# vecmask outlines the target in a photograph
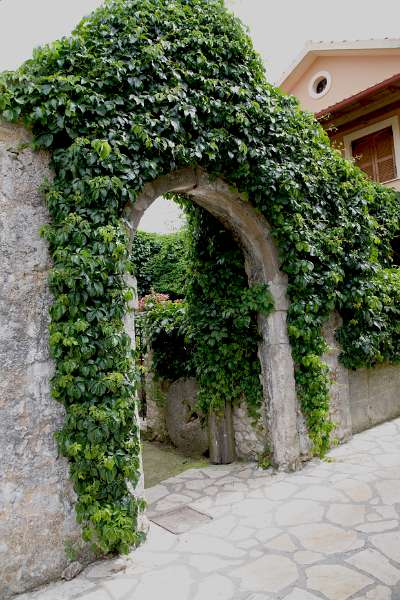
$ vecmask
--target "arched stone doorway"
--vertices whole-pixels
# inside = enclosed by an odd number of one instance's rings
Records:
[[[0,124],[0,193],[3,233],[0,246],[1,260],[2,295],[0,299],[0,328],[4,334],[0,356],[2,369],[0,407],[2,411],[0,445],[2,458],[0,503],[3,515],[0,524],[0,576],[4,597],[23,591],[60,576],[80,542],[81,531],[74,514],[75,495],[69,478],[68,463],[58,452],[54,434],[63,424],[64,408],[50,397],[50,379],[55,369],[48,350],[48,312],[51,299],[47,283],[47,275],[51,265],[47,244],[39,235],[39,229],[49,218],[40,190],[43,179],[50,176],[48,155],[20,146],[30,141],[30,134],[20,126]],[[244,251],[249,281],[267,283],[275,303],[275,311],[267,318],[260,316],[259,326],[262,337],[259,352],[263,375],[264,409],[275,464],[283,468],[293,468],[299,463],[300,443],[293,366],[286,328],[286,279],[279,269],[278,254],[267,223],[249,204],[221,180],[212,180],[202,170],[186,169],[167,176],[145,186],[134,207],[127,207],[125,213],[126,222],[133,234],[143,212],[157,197],[171,191],[184,193],[221,220],[225,226],[233,231]]]
[[[263,411],[268,437],[267,442],[270,448],[275,466],[286,469],[295,468],[299,461],[301,448],[298,423],[298,414],[294,375],[294,369],[286,325],[287,299],[286,292],[287,284],[286,277],[280,270],[277,248],[272,238],[270,228],[264,217],[258,212],[236,192],[220,179],[212,179],[201,169],[187,168],[175,172],[145,185],[133,206],[127,206],[125,212],[126,223],[133,237],[145,210],[159,197],[169,192],[184,193],[222,222],[226,228],[232,231],[244,252],[246,270],[250,283],[262,283],[267,284],[273,297],[275,309],[268,317],[258,314],[258,325],[262,340],[259,346],[259,357],[261,365],[264,402]]]

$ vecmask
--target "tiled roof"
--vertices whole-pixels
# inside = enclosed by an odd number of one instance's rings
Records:
[[[387,87],[396,83],[400,82],[400,71],[399,73],[373,85],[368,88],[341,100],[333,105],[327,107],[322,110],[314,115],[318,118],[324,116],[342,109],[349,105],[370,95],[381,90],[383,90]],[[400,64],[399,66],[399,72],[400,70]]]

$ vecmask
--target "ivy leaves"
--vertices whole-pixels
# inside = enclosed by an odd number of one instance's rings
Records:
[[[96,151],[101,161],[105,160],[110,154],[112,149],[109,143],[105,140],[99,140],[95,139],[91,143],[92,148]]]
[[[311,116],[300,111],[295,99],[283,96],[265,81],[263,67],[239,21],[226,11],[221,0],[110,0],[80,24],[71,37],[42,48],[15,73],[4,73],[0,79],[0,108],[2,119],[22,122],[33,131],[34,146],[51,150],[55,179],[47,185],[47,201],[53,224],[43,229],[54,261],[50,282],[54,298],[50,328],[51,346],[56,365],[53,393],[66,407],[66,421],[58,437],[61,450],[69,457],[71,474],[78,497],[77,514],[84,527],[84,535],[103,552],[125,551],[142,538],[136,530],[141,503],[128,490],[139,478],[138,424],[133,421],[135,381],[133,355],[123,324],[130,297],[123,275],[131,269],[127,237],[122,215],[125,204],[133,203],[145,184],[180,167],[199,165],[211,175],[221,177],[240,192],[267,218],[280,252],[283,270],[288,276],[289,309],[288,322],[299,395],[316,453],[323,454],[329,446],[329,380],[321,357],[325,347],[320,327],[335,307],[345,320],[339,335],[345,364],[355,367],[388,360],[399,361],[399,269],[391,266],[392,239],[399,235],[400,197],[368,181],[362,173],[329,147],[327,136]],[[210,256],[227,256],[218,242],[224,235],[199,217],[198,234],[199,267],[188,300],[194,337],[200,340],[197,365],[207,365],[207,352],[217,360],[216,369],[200,374],[217,407],[220,398],[254,390],[254,406],[260,393],[254,383],[253,352],[248,333],[252,327],[253,311],[270,309],[265,289],[245,292],[226,280],[227,303]],[[244,331],[244,343],[231,353],[223,338]],[[247,374],[241,381],[235,376],[239,356]],[[226,274],[234,273],[234,252],[226,263]],[[213,352],[219,346],[227,350],[221,363]],[[109,407],[100,420],[91,412]],[[228,331],[223,329],[234,313],[238,315]],[[222,266],[217,275],[224,282]]]
[[[160,378],[174,380],[183,377],[196,377],[199,385],[198,407],[205,416],[212,409],[216,411],[223,409],[226,402],[247,404],[249,413],[254,419],[258,417],[263,395],[260,380],[261,371],[257,353],[259,337],[257,326],[257,313],[269,314],[273,308],[272,298],[265,286],[261,285],[248,286],[243,253],[230,233],[213,217],[200,207],[194,206],[189,201],[179,198],[179,203],[184,206],[188,219],[187,230],[178,235],[157,237],[171,253],[171,238],[176,242],[183,240],[183,244],[176,243],[171,254],[177,264],[184,264],[185,268],[183,285],[179,289],[185,300],[172,301],[155,293],[144,298],[144,312],[141,318],[144,337],[152,352],[152,368]],[[147,250],[151,235],[141,233],[136,240],[136,265]],[[164,279],[156,276],[152,281],[155,292],[163,292]],[[152,258],[162,258],[162,251],[157,250]],[[162,270],[167,272],[165,258]]]
[[[249,287],[244,267],[243,253],[230,233],[211,215],[199,207],[186,203],[189,226],[189,275],[186,288],[187,316],[187,335],[192,345],[192,361],[199,386],[199,406],[206,415],[210,409],[222,410],[226,402],[237,404],[246,403],[250,415],[256,419],[259,415],[263,394],[260,381],[261,369],[257,354],[259,337],[257,325],[257,313],[269,314],[273,309],[273,302],[267,287],[263,285],[253,285]]]

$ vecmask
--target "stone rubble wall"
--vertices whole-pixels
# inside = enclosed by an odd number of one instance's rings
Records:
[[[146,437],[152,441],[165,442],[170,442],[167,430],[165,404],[166,406],[166,396],[169,386],[168,382],[156,379],[151,369],[152,359],[152,351],[146,353],[144,357],[145,377],[146,411],[146,416],[142,424],[142,430]]]
[[[345,443],[353,433],[357,433],[400,416],[400,365],[383,364],[372,368],[363,368],[352,371],[345,368],[339,361],[340,347],[336,339],[336,332],[342,322],[340,317],[337,313],[333,313],[323,329],[324,336],[330,349],[323,357],[330,370],[331,379],[330,402],[330,416],[336,426],[331,437]]]
[[[169,385],[166,395],[165,414],[168,435],[174,445],[179,448],[182,453],[192,457],[202,456],[209,450],[209,438],[208,429],[202,421],[201,415],[196,409],[198,397],[198,386],[195,378],[180,378]]]
[[[5,599],[14,593],[21,592],[60,576],[68,561],[65,551],[65,544],[73,547],[80,539],[80,529],[75,520],[74,508],[75,496],[68,477],[67,460],[59,458],[53,434],[63,423],[64,408],[51,398],[49,380],[53,372],[53,364],[49,356],[48,339],[48,310],[51,300],[47,284],[47,275],[50,263],[46,242],[39,235],[39,228],[48,221],[48,214],[38,189],[45,177],[50,177],[47,154],[19,148],[30,140],[25,129],[0,123],[0,407],[0,598]]]
[[[252,462],[260,459],[268,449],[266,447],[267,433],[264,419],[261,417],[255,425],[248,414],[246,405],[234,406],[233,413],[233,419],[235,438],[235,445],[237,458],[243,460]]]
[[[161,381],[155,381],[149,369],[146,378],[146,400],[147,408],[146,417],[143,422],[142,429],[145,436],[153,440],[163,442],[173,442],[183,452],[188,452],[187,444],[183,440],[188,437],[188,433],[185,429],[185,424],[177,421],[184,419],[184,413],[179,408],[179,404],[185,403],[185,398],[193,406],[193,399],[196,394],[197,386],[195,379],[186,380],[182,379],[176,381],[171,384]],[[254,425],[247,412],[246,405],[233,407],[233,423],[235,435],[235,445],[237,458],[242,460],[255,461],[265,453],[267,436],[264,418],[260,417],[259,421]],[[198,427],[190,430],[190,436],[193,441],[193,450],[195,454],[204,452],[204,432],[199,431]],[[171,426],[171,413],[177,416]],[[152,363],[146,359],[147,366]],[[175,429],[179,430],[177,436]]]

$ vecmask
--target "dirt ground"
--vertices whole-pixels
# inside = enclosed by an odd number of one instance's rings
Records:
[[[188,469],[207,466],[210,462],[203,457],[195,458],[182,455],[174,447],[154,442],[142,441],[143,451],[143,462],[144,470],[145,488],[151,487],[170,477],[174,476]]]

